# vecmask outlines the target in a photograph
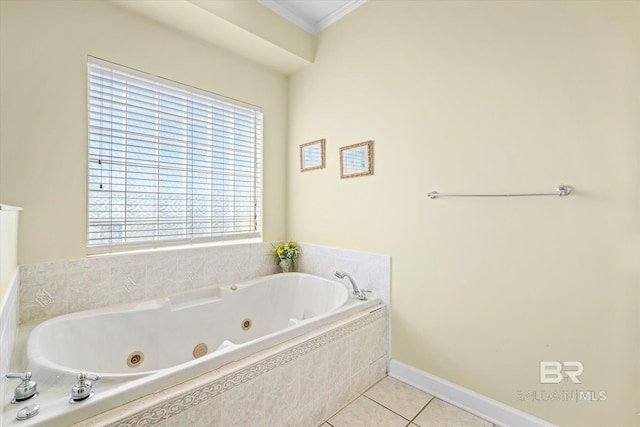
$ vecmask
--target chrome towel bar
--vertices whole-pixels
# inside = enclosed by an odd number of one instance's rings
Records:
[[[443,197],[515,197],[538,196],[566,196],[570,194],[572,190],[570,186],[562,184],[556,188],[555,192],[543,193],[525,193],[503,194],[449,194],[445,193],[441,194],[436,191],[433,191],[427,194],[428,198],[435,199]]]

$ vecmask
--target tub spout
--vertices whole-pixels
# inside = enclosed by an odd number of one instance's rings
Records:
[[[352,286],[353,290],[353,295],[355,295],[361,300],[367,300],[367,298],[364,291],[359,289],[354,281],[351,277],[350,275],[343,271],[336,271],[335,270],[334,275],[339,278],[342,279],[346,277],[350,282]]]

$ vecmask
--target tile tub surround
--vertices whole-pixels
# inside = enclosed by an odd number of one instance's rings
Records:
[[[104,426],[125,427],[142,425],[149,426],[172,427],[189,425],[202,426],[313,426],[321,422],[386,375],[386,309],[380,305],[309,333],[220,368],[194,379],[130,403],[74,425],[74,427]]]
[[[388,308],[390,305],[391,261],[390,255],[384,255],[324,246],[306,243],[300,243],[302,250],[299,265],[299,271],[334,280],[339,280],[333,274],[337,269],[347,272],[361,289],[374,290]],[[343,279],[345,283],[349,285],[348,279]]]
[[[267,242],[153,251],[144,253],[109,255],[69,261],[21,266],[19,279],[16,287],[14,333],[18,320],[26,327],[39,321],[60,315],[84,310],[152,299],[212,285],[234,282],[280,272],[272,256],[272,244]],[[302,243],[303,250],[299,271],[337,280],[332,273],[338,269],[348,271],[363,288],[376,290],[388,307],[390,292],[390,256],[379,255]],[[385,354],[370,365],[370,371],[385,373],[388,369],[389,342],[388,337],[389,313],[385,310],[384,332]],[[217,400],[208,400],[207,405],[180,410],[186,420],[203,415],[202,411],[216,413]],[[335,388],[330,401],[343,401],[350,391],[350,387]],[[343,355],[350,344],[344,340],[324,351]],[[312,399],[297,411],[305,414],[322,412]],[[363,385],[367,379],[362,370],[354,367],[360,374],[354,378]],[[152,394],[141,400],[163,398],[167,396],[165,392]],[[167,420],[167,425],[181,425],[178,417]],[[344,371],[348,365],[344,357],[337,360]],[[309,387],[300,384],[300,390],[315,396]],[[335,375],[326,382],[340,380],[344,386],[346,376],[337,379]],[[229,402],[230,394],[225,401],[219,396],[220,409],[224,409],[224,402]],[[302,373],[298,383],[304,383],[310,376]],[[323,376],[316,369],[316,376]]]
[[[20,266],[20,323],[45,319],[74,312],[152,299],[216,284],[222,284],[249,279],[278,272],[278,268],[271,255],[271,243],[265,242],[153,251],[138,253],[99,256],[76,260]]]
[[[299,271],[334,280],[339,280],[333,274],[337,269],[347,272],[361,289],[374,290],[376,294],[387,307],[391,307],[391,256],[312,244],[301,242],[302,253],[299,264]],[[390,331],[390,315],[387,311],[387,330]],[[387,353],[390,354],[390,339],[387,339]],[[345,284],[350,285],[347,279],[341,279]]]
[[[270,242],[236,244],[99,256],[76,260],[20,266],[20,298],[19,317],[20,323],[45,319],[79,311],[147,300],[213,285],[240,281],[279,272],[271,253],[273,249]],[[386,306],[390,306],[391,260],[389,256],[304,243],[300,243],[302,250],[298,271],[336,280],[332,273],[337,270],[343,270],[349,273],[360,287],[376,291]]]

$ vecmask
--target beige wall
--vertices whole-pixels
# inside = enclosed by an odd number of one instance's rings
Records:
[[[469,2],[371,1],[322,33],[317,40],[316,64],[292,77],[290,87],[289,192],[289,235],[304,241],[392,255],[392,358],[563,426],[637,426],[640,408],[638,360],[640,259],[640,105],[640,2]],[[370,139],[375,141],[375,176],[343,180],[339,178],[338,148]],[[552,192],[561,182],[575,186],[575,192],[566,198],[427,199],[427,192]],[[539,384],[539,361],[582,361],[585,369],[580,386]],[[607,401],[577,403],[518,401],[517,391],[604,390]],[[299,173],[298,144],[327,138],[327,169]]]
[[[2,202],[23,207],[20,226],[19,263],[23,264],[84,257],[86,240],[86,147],[87,143],[86,102],[86,66],[88,54],[260,106],[264,112],[264,172],[264,227],[266,240],[281,238],[285,235],[285,221],[282,213],[285,202],[285,185],[287,82],[285,77],[233,54],[142,18],[110,2],[100,1],[1,1],[0,6],[0,90],[0,198]]]

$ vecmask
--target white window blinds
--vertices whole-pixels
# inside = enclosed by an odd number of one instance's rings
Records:
[[[88,252],[94,253],[260,236],[261,220],[262,113],[259,108],[92,58],[88,65],[88,107],[89,111],[88,174]]]

